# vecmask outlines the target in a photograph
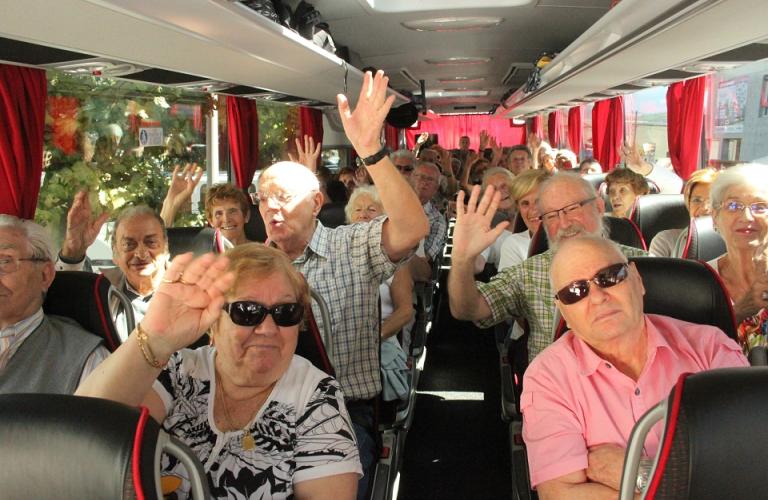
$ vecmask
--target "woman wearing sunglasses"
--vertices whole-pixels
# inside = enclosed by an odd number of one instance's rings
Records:
[[[301,323],[309,298],[308,285],[281,251],[258,244],[244,244],[229,251],[225,257],[182,255],[174,259],[138,328],[77,390],[80,395],[101,397],[132,405],[144,405],[168,432],[182,440],[196,453],[206,470],[212,495],[218,498],[314,498],[319,495],[341,499],[354,499],[361,468],[351,426],[338,383],[294,353]],[[182,465],[166,458],[162,459],[164,495],[175,491],[179,498],[187,498],[189,485]],[[213,345],[194,350],[183,349],[208,330]]]
[[[768,259],[768,165],[742,164],[722,171],[712,185],[711,192],[714,226],[725,241],[727,252],[709,263],[720,275],[733,302],[736,318],[739,323],[739,339],[746,354],[755,346],[768,346]]]

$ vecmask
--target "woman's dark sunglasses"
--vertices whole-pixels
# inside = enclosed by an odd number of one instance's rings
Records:
[[[578,302],[588,296],[590,290],[589,283],[591,282],[601,288],[610,288],[624,281],[628,276],[628,263],[618,263],[607,267],[597,272],[591,279],[574,281],[564,287],[555,294],[555,298],[565,305],[570,305]]]
[[[283,327],[293,326],[297,325],[302,321],[304,314],[304,306],[298,303],[292,303],[278,304],[268,308],[264,305],[253,301],[236,301],[238,302],[226,303],[223,308],[228,314],[233,323],[240,326],[256,326],[262,323],[269,313],[277,325]]]

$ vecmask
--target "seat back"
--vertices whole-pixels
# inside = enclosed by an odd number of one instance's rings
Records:
[[[145,408],[134,408],[104,399],[48,394],[11,394],[0,396],[0,440],[3,444],[3,451],[0,455],[0,481],[3,498],[49,500],[66,498],[109,499],[134,498],[152,500],[160,498],[160,481],[157,458],[162,450],[178,457],[187,468],[196,498],[208,498],[207,481],[198,460],[187,447],[166,435]]]
[[[655,194],[637,197],[629,218],[639,227],[644,240],[648,243],[662,230],[684,228],[689,224],[690,216],[685,206],[683,194]]]
[[[638,228],[633,222],[628,219],[608,216],[603,217],[610,239],[615,242],[623,245],[646,250],[647,246]],[[546,233],[542,224],[532,238],[529,248],[528,257],[546,252],[549,247]]]
[[[651,257],[630,257],[629,261],[634,262],[642,278],[645,290],[644,301],[644,312],[650,314],[659,314],[694,323],[715,326],[731,338],[737,340],[737,326],[732,305],[722,282],[716,272],[709,266],[702,262],[675,258]],[[559,338],[568,328],[562,320],[555,331],[555,338]]]
[[[172,257],[188,252],[198,255],[210,252],[219,253],[223,251],[223,244],[221,236],[219,232],[210,227],[173,227],[167,229],[168,235],[169,252]]]
[[[73,319],[84,329],[102,338],[107,348],[112,352],[121,344],[109,306],[109,300],[111,285],[104,275],[79,271],[57,271],[54,280],[46,294],[43,306],[45,314],[64,316]]]
[[[729,498],[748,499],[765,497],[765,478],[754,467],[764,463],[768,446],[768,435],[762,431],[765,415],[768,410],[768,367],[720,369],[681,375],[665,403],[663,436],[651,475],[645,498],[684,499],[693,498],[703,500]],[[633,431],[625,470],[628,484],[636,475],[636,469],[633,474],[628,469],[636,461],[630,459],[629,451],[641,448],[646,433]],[[627,499],[633,495],[627,492]],[[628,491],[633,485],[627,484]]]
[[[249,219],[246,223],[244,229],[246,236],[250,241],[265,242],[267,238],[266,228],[258,207],[258,205],[251,204],[249,208]]]
[[[717,233],[713,225],[713,221],[711,216],[704,217],[698,217],[690,220],[689,230],[686,241],[682,242],[683,246],[679,253],[682,258],[699,260],[707,262],[718,257],[726,252],[725,240]]]
[[[527,231],[527,226],[526,226],[522,216],[519,211],[516,214],[511,226],[506,228],[513,233],[518,233],[523,231]]]
[[[310,289],[311,296],[314,306],[322,319],[323,329],[321,330],[318,325],[311,306],[305,314],[305,320],[300,329],[295,353],[310,361],[313,365],[331,376],[336,376],[333,364],[332,324],[329,310],[326,302],[315,290]]]
[[[346,224],[346,217],[345,210],[346,202],[336,202],[323,205],[317,217],[324,226],[330,228],[334,228]]]

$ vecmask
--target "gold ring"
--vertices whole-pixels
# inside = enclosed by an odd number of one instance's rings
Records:
[[[183,274],[182,272],[176,280],[182,284],[186,285],[190,285],[191,283],[186,282],[183,278]]]
[[[163,278],[161,281],[161,283],[173,284],[178,282],[181,280],[170,280]]]

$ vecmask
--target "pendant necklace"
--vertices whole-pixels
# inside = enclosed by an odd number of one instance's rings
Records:
[[[217,383],[220,390],[220,397],[225,419],[229,428],[234,429],[236,428],[230,415],[226,401],[226,395],[221,378],[216,371]],[[256,445],[255,440],[249,428],[248,423],[246,423],[246,427],[242,428],[243,436],[241,439],[241,448],[245,451],[249,451],[255,448]],[[271,385],[269,389],[264,391],[268,397],[271,391]],[[264,397],[257,409],[257,413],[266,398]],[[249,418],[247,422],[251,422]]]

